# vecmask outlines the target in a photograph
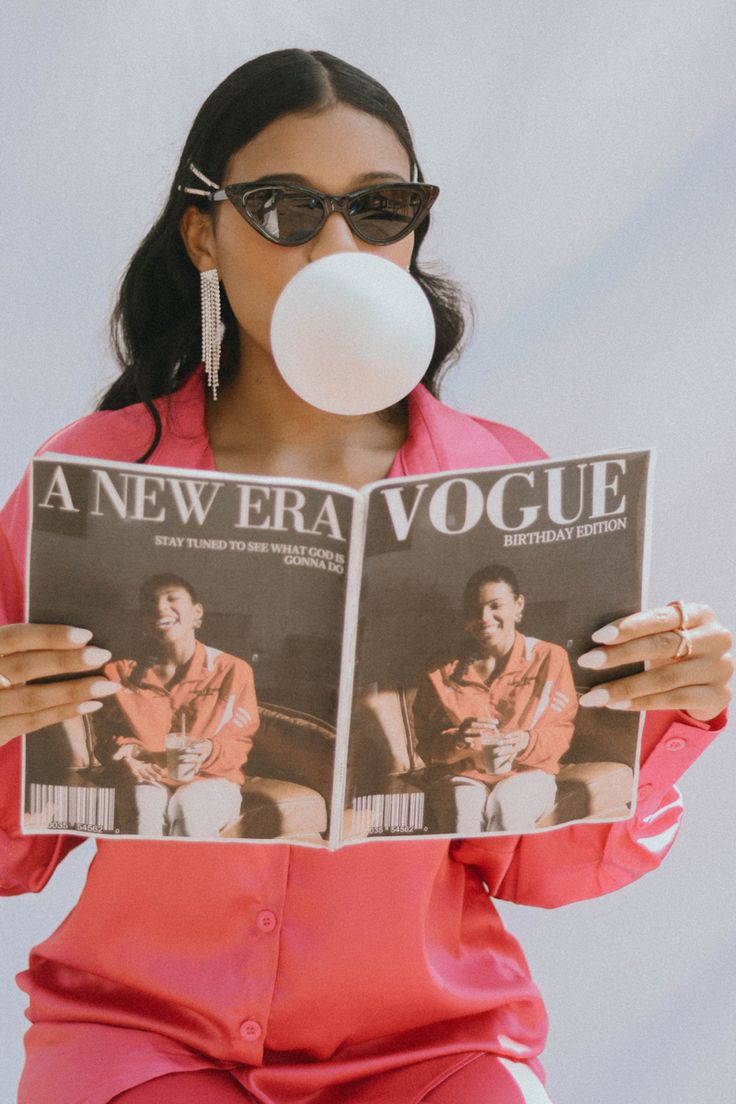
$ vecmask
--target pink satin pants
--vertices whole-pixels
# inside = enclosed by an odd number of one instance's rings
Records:
[[[398,1088],[393,1080],[390,1099],[381,1092],[381,1076],[376,1078],[375,1099],[383,1104],[552,1104],[540,1082],[528,1067],[489,1055],[480,1055],[446,1077],[442,1082],[431,1087],[420,1098],[395,1095]],[[242,1088],[226,1071],[201,1070],[167,1075],[152,1080],[116,1096],[109,1104],[180,1104],[184,1101],[200,1104],[259,1104],[256,1098]],[[338,1090],[334,1090],[323,1104],[349,1104],[351,1086],[347,1085]]]

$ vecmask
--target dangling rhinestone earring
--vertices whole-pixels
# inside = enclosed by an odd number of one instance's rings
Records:
[[[219,278],[217,268],[200,272],[202,343],[202,356],[205,366],[208,383],[214,400],[218,398],[221,339],[221,316]]]

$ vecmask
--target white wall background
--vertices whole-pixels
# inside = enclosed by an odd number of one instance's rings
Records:
[[[248,56],[284,46],[322,47],[360,65],[388,84],[412,122],[426,177],[443,187],[426,255],[443,261],[476,300],[476,338],[447,384],[444,398],[458,407],[519,426],[556,454],[652,443],[659,450],[651,602],[682,597],[708,601],[733,625],[734,340],[736,336],[736,9],[730,0],[559,0],[373,1],[131,0],[6,0],[0,78],[4,111],[2,150],[2,296],[0,492],[9,493],[33,448],[58,427],[86,412],[114,371],[106,343],[106,321],[118,275],[158,209],[194,112],[210,89]],[[549,1006],[552,1028],[546,1061],[555,1104],[733,1104],[736,1073],[734,965],[736,890],[733,874],[734,753],[726,733],[688,773],[683,787],[688,811],[679,843],[661,870],[616,895],[549,913],[506,906],[502,913],[524,944]],[[41,897],[8,900],[2,908],[0,1099],[13,1099],[20,1065],[23,999],[12,983],[31,946],[59,923],[79,893],[92,847],[74,852]]]

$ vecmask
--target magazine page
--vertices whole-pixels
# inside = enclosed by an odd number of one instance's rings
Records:
[[[402,837],[459,836],[543,831],[586,820],[616,821],[631,816],[636,788],[640,715],[578,706],[578,698],[606,675],[577,667],[577,658],[592,647],[592,631],[643,606],[647,543],[647,494],[650,454],[646,451],[623,452],[387,481],[370,487],[360,600],[353,709],[346,782],[344,842]],[[606,676],[620,678],[634,667]]]
[[[327,847],[329,810],[333,793],[338,688],[348,563],[356,493],[313,482],[180,470],[46,454],[34,462],[32,485],[33,526],[29,552],[29,621],[76,624],[94,631],[93,643],[113,653],[103,673],[122,687],[97,711],[25,736],[23,829],[28,833],[59,832],[122,837],[287,841]]]

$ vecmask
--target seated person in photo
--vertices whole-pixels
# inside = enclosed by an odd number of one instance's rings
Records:
[[[175,836],[214,837],[240,814],[243,770],[259,720],[252,668],[243,660],[197,641],[204,611],[190,582],[174,574],[150,576],[140,588],[139,603],[142,625],[152,647],[145,660],[125,659],[109,662],[104,669],[105,677],[122,685],[95,718],[96,755],[114,781],[121,832],[146,836]]]
[[[470,837],[491,831],[525,832],[533,829],[537,821],[555,806],[558,765],[572,738],[577,702],[569,660],[562,646],[525,636],[517,630],[525,604],[515,574],[503,565],[491,565],[476,572],[467,582],[463,598],[463,619],[469,647],[458,658],[428,673],[420,683],[413,708],[418,752],[427,765],[428,799],[439,831]]]

